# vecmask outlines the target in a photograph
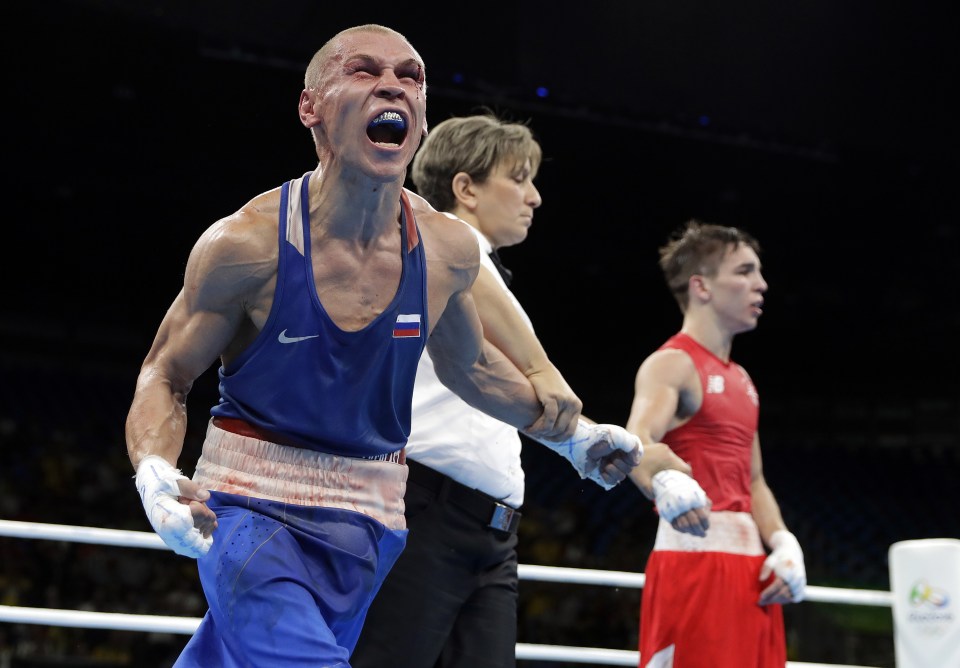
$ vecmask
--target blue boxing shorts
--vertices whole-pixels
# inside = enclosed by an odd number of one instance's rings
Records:
[[[260,668],[347,667],[370,603],[404,547],[407,533],[401,517],[406,467],[397,463],[356,460],[297,449],[223,432],[211,425],[194,478],[212,492],[207,504],[219,518],[210,551],[198,561],[200,579],[209,608],[200,625],[175,664],[176,668]],[[377,502],[365,499],[371,487],[376,489]],[[386,488],[393,489],[385,502],[381,495]],[[398,508],[401,519],[393,518]]]

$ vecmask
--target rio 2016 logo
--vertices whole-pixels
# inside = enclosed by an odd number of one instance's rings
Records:
[[[945,589],[930,585],[926,580],[921,578],[915,581],[909,592],[909,601],[911,608],[905,615],[904,621],[912,625],[914,631],[925,636],[934,637],[941,636],[951,628],[955,628],[956,617],[950,606],[950,596]]]
[[[922,606],[927,608],[940,609],[944,608],[949,604],[950,600],[948,593],[941,589],[932,586],[922,579],[915,582],[910,591],[909,598],[911,605],[918,607]]]

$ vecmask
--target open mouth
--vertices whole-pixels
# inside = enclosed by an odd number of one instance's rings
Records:
[[[367,128],[367,136],[376,144],[386,146],[398,146],[402,144],[406,136],[407,130],[407,124],[405,120],[398,112],[387,111],[382,113],[371,121]]]

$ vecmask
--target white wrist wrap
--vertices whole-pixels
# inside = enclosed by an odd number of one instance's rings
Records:
[[[200,531],[195,528],[192,515],[188,506],[179,502],[180,491],[178,481],[187,477],[158,455],[148,455],[141,460],[137,469],[136,486],[139,493],[150,524],[166,545],[179,554],[197,559],[206,554],[212,544],[212,536],[204,539]]]
[[[771,568],[775,574],[779,577],[789,586],[794,602],[799,602],[805,597],[806,577],[803,552],[796,538],[791,532],[784,530],[778,530],[771,535],[768,542],[772,551],[765,561],[765,565]]]
[[[707,502],[706,494],[699,484],[690,476],[680,471],[673,469],[666,469],[655,474],[652,479],[656,507],[661,517],[670,522],[688,511],[706,506]]]
[[[590,424],[579,419],[574,435],[563,442],[538,441],[559,453],[571,463],[581,477],[590,479],[608,491],[618,483],[608,483],[602,476],[598,460],[588,456],[589,449],[600,441],[606,441],[613,449],[629,452],[639,448],[642,454],[642,446],[639,438],[616,425],[608,424]]]

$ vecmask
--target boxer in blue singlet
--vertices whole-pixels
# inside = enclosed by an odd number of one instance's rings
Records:
[[[402,35],[382,26],[364,25],[337,33],[310,60],[299,102],[300,120],[312,133],[320,165],[300,179],[261,194],[205,231],[189,254],[183,288],[166,313],[142,367],[126,424],[127,447],[141,500],[152,527],[174,551],[197,559],[209,611],[176,666],[230,667],[346,666],[370,600],[404,544],[403,492],[407,473],[402,451],[410,430],[410,406],[417,359],[426,344],[441,380],[465,400],[502,421],[549,441],[561,441],[575,434],[581,404],[533,338],[512,337],[501,351],[485,341],[470,291],[480,268],[477,242],[469,230],[432,211],[412,215],[403,188],[407,168],[426,130],[424,67],[419,55]],[[213,408],[202,455],[190,480],[176,468],[186,434],[186,399],[193,383],[220,358],[220,402]],[[623,456],[638,462],[640,448],[593,441],[584,461],[611,482],[624,478]]]
[[[404,544],[402,448],[409,430],[413,377],[426,340],[421,324],[427,321],[424,258],[412,212],[403,197],[401,232],[402,270],[396,296],[387,309],[360,331],[342,331],[326,314],[314,288],[309,235],[309,173],[281,188],[279,225],[280,245],[276,287],[270,315],[255,341],[227,367],[219,369],[221,401],[211,410],[213,416],[193,480],[212,493],[207,505],[218,517],[212,548],[199,562],[201,581],[210,609],[176,665],[274,666],[278,656],[288,657],[292,665],[313,665],[316,656],[335,657],[344,665],[360,631],[366,609]],[[351,485],[341,485],[336,478],[349,467]]]

